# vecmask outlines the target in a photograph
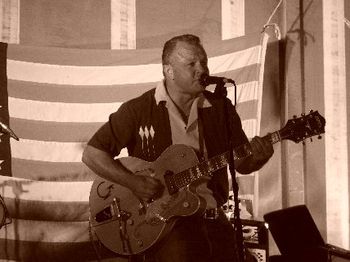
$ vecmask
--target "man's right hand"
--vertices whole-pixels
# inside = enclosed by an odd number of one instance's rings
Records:
[[[151,200],[161,196],[162,193],[164,189],[164,187],[161,182],[157,179],[151,176],[143,175],[132,175],[132,178],[130,178],[130,188],[136,196],[142,199],[147,202],[150,202]]]

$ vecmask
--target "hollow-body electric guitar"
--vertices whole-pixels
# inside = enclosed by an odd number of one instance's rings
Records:
[[[160,196],[148,203],[138,198],[129,189],[99,177],[93,182],[89,199],[91,224],[99,240],[110,250],[121,255],[131,255],[140,253],[150,248],[171,230],[177,218],[203,213],[206,207],[206,201],[196,194],[197,186],[210,178],[213,172],[226,166],[228,162],[229,152],[221,154],[203,162],[199,162],[193,149],[185,145],[171,145],[153,162],[149,162],[133,157],[127,157],[118,159],[125,167],[137,175],[152,175],[164,185],[164,190]],[[325,119],[316,111],[311,111],[310,114],[288,120],[287,124],[280,130],[269,134],[263,137],[273,144],[286,139],[291,140],[297,143],[307,138],[324,133]],[[235,160],[249,156],[251,152],[250,145],[247,144],[233,150],[233,156]]]

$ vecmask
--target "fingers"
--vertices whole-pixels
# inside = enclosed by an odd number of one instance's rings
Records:
[[[254,157],[258,160],[266,160],[270,158],[274,152],[272,144],[268,141],[265,140],[260,137],[257,136],[253,138],[250,144],[251,144],[252,152]]]
[[[163,192],[164,187],[161,182],[153,177],[140,175],[140,176],[136,175],[135,177],[136,181],[133,191],[135,195],[147,201],[155,197]]]

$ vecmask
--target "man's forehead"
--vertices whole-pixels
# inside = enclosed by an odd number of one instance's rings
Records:
[[[206,54],[202,46],[198,45],[190,44],[186,42],[180,42],[182,41],[178,42],[175,49],[173,53],[174,55],[181,59],[192,59],[199,58],[201,59],[206,58]]]

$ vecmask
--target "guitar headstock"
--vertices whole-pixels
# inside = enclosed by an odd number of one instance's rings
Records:
[[[281,139],[286,139],[294,141],[295,143],[299,143],[307,138],[318,135],[318,138],[321,138],[321,134],[325,133],[325,119],[316,111],[312,111],[307,115],[303,114],[299,117],[294,116],[294,118],[287,121],[286,125],[280,130]]]

